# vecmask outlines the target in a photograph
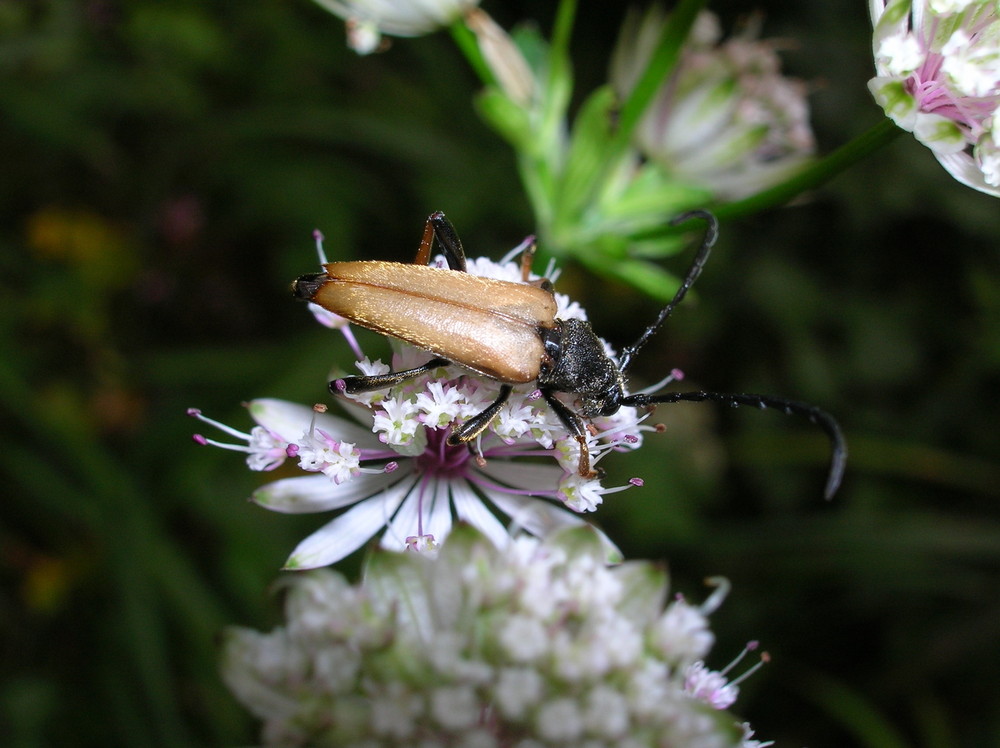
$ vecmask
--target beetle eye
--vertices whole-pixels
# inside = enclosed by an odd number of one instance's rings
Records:
[[[596,409],[600,415],[605,417],[613,415],[619,411],[621,407],[621,400],[624,395],[623,389],[619,383],[615,382],[606,389],[599,398],[595,400]]]
[[[613,415],[620,410],[622,393],[617,387],[611,387],[596,396],[585,397],[581,398],[578,406],[580,414],[587,419],[600,416],[605,417]]]
[[[601,403],[600,415],[605,417],[614,415],[620,408],[620,404],[617,398],[607,397]]]

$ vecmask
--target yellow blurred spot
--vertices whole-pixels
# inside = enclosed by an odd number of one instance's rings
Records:
[[[76,573],[65,559],[51,556],[35,556],[27,567],[22,588],[23,596],[26,606],[30,610],[42,613],[49,613],[61,607],[68,594]]]
[[[27,219],[25,231],[27,244],[39,258],[60,261],[77,267],[82,280],[97,287],[114,287],[129,282],[137,265],[128,233],[122,226],[88,210],[48,206],[38,210]]]
[[[132,433],[142,424],[145,413],[145,401],[136,393],[111,384],[99,388],[90,395],[89,407],[92,419],[104,433]]]
[[[27,221],[27,233],[28,243],[40,256],[82,263],[90,262],[104,254],[120,252],[124,244],[124,236],[122,230],[97,214],[81,209],[67,209],[55,207],[46,207],[35,212]]]

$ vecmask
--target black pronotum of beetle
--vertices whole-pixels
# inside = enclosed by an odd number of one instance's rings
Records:
[[[718,234],[718,220],[707,211],[691,211],[674,218],[673,225],[698,217],[709,225],[695,258],[674,297],[633,344],[623,349],[617,361],[607,356],[600,340],[586,321],[555,319],[556,305],[548,279],[529,281],[533,246],[522,255],[522,283],[473,276],[467,272],[464,249],[452,225],[440,211],[428,217],[414,264],[378,261],[333,262],[322,265],[325,272],[300,276],[291,284],[295,297],[314,303],[357,324],[431,352],[435,357],[420,367],[373,376],[347,376],[330,382],[331,392],[353,394],[386,388],[453,362],[501,382],[500,393],[491,405],[453,430],[447,439],[452,446],[471,442],[484,431],[503,406],[515,384],[536,382],[542,396],[580,446],[578,472],[585,477],[593,476],[587,442],[587,418],[615,413],[623,406],[649,407],[681,401],[710,401],[775,409],[805,418],[823,428],[832,442],[832,457],[824,495],[829,499],[841,483],[847,448],[839,424],[827,412],[806,403],[767,395],[697,391],[627,395],[624,378],[639,349],[656,333],[699,276]],[[428,266],[435,238],[442,248],[449,269]],[[576,395],[575,410],[556,398],[558,392]]]

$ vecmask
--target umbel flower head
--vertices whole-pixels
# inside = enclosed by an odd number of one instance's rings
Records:
[[[900,128],[912,132],[919,141],[929,147],[946,170],[961,183],[988,194],[1000,197],[1000,137],[995,116],[1000,99],[1000,20],[995,0],[868,0],[874,28],[873,46],[877,75],[867,84],[875,99]]]
[[[599,476],[583,477],[578,473],[579,445],[531,384],[517,386],[487,430],[470,445],[448,445],[447,438],[453,428],[492,404],[499,391],[499,383],[458,366],[446,366],[381,391],[339,397],[340,403],[355,421],[337,417],[318,408],[272,399],[251,400],[247,409],[257,424],[248,434],[211,420],[194,408],[188,413],[236,438],[240,443],[223,443],[196,434],[196,442],[245,452],[250,470],[270,471],[293,459],[306,474],[279,479],[256,490],[250,498],[262,507],[286,514],[346,510],[301,542],[286,562],[286,569],[307,569],[332,564],[350,554],[386,527],[381,545],[396,550],[415,544],[443,541],[456,518],[475,526],[501,548],[510,541],[509,531],[488,508],[484,500],[510,519],[514,527],[542,537],[557,529],[584,523],[577,513],[595,510],[605,494],[642,484],[638,478],[621,487],[604,487]],[[645,426],[635,408],[624,407],[612,416],[594,418],[587,443],[594,464],[610,452],[640,447]],[[469,260],[469,273],[514,281],[522,279],[518,263]],[[398,370],[420,366],[432,357],[428,353],[400,344],[391,369]],[[586,318],[583,310],[562,294],[555,294],[559,319]],[[378,361],[371,362],[357,350],[359,370],[366,375],[386,373],[391,367]],[[349,334],[346,321],[312,305],[319,321]],[[606,539],[608,559],[618,557],[618,550]]]
[[[563,531],[543,541],[521,535],[502,552],[467,525],[456,529],[441,548],[420,552],[374,551],[367,563],[362,584],[353,586],[333,571],[321,570],[298,576],[288,583],[285,625],[265,634],[241,627],[228,630],[223,644],[223,678],[239,700],[263,722],[262,744],[286,746],[590,746],[677,746],[761,748],[748,727],[726,711],[738,694],[738,685],[702,662],[714,642],[704,610],[677,598],[667,604],[666,572],[652,564],[634,562],[611,568],[604,565],[602,541],[588,527]]]
[[[382,34],[405,37],[419,36],[430,33],[446,26],[460,17],[465,11],[478,5],[479,0],[315,0],[319,5],[345,20],[349,46],[360,54],[367,54],[382,49]]]
[[[654,99],[635,132],[635,144],[643,156],[659,164],[673,178],[708,187],[717,198],[738,199],[781,182],[811,159],[815,149],[804,83],[782,75],[775,43],[758,40],[757,23],[751,23],[724,41],[717,16],[705,10],[698,17],[675,68]],[[656,4],[643,14],[632,11],[625,20],[611,63],[611,81],[622,98],[631,90],[648,63],[668,15]]]

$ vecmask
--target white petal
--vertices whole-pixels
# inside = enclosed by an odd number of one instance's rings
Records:
[[[985,183],[992,187],[1000,186],[1000,144],[998,138],[1000,131],[992,131],[981,136],[974,150],[973,156],[983,174]]]
[[[869,0],[869,8],[871,21],[873,26],[877,24],[878,21],[885,9],[886,5],[886,0]]]
[[[966,8],[973,0],[929,0],[928,7],[934,12],[940,14],[948,14],[960,12]]]
[[[359,55],[371,54],[379,49],[382,39],[378,27],[374,23],[347,19],[346,26],[348,46]]]
[[[901,128],[908,131],[913,130],[918,112],[916,100],[906,90],[903,81],[895,78],[879,76],[869,80],[867,85],[874,99],[885,111],[887,115]]]
[[[263,398],[251,401],[248,406],[251,415],[258,424],[280,435],[290,442],[297,441],[309,427],[315,414],[317,427],[328,433],[335,439],[356,444],[363,448],[367,447],[384,448],[370,431],[328,413],[316,413],[312,407],[276,399]]]
[[[363,474],[338,485],[324,475],[313,475],[283,479],[262,486],[251,495],[251,500],[264,508],[281,513],[296,514],[327,511],[347,506],[381,491],[387,486],[402,479],[398,470],[392,473]]]
[[[430,516],[425,525],[425,534],[429,535],[439,542],[443,541],[447,537],[451,530],[453,522],[452,503],[452,492],[455,482],[450,480],[437,480],[434,503],[430,512]]]
[[[504,548],[510,540],[509,532],[465,481],[452,485],[452,497],[457,517],[470,524],[484,534],[497,548]]]
[[[318,3],[342,18],[372,23],[384,32],[399,36],[415,36],[428,33],[449,23],[460,15],[465,8],[476,5],[479,0],[410,0],[406,2],[375,0],[349,0],[345,2],[338,0],[317,0]]]
[[[563,528],[590,525],[579,516],[554,503],[536,498],[505,493],[490,489],[481,488],[488,498],[501,510],[532,535],[543,538]],[[609,563],[619,563],[623,558],[623,554],[604,532],[592,526],[597,533],[605,550],[605,561]]]
[[[267,429],[284,437],[287,441],[294,442],[309,425],[314,412],[312,408],[300,404],[282,400],[269,398],[251,400],[247,405],[248,410],[252,418],[260,425]]]
[[[981,37],[978,42],[973,41],[962,28],[953,33],[941,50],[943,56],[942,71],[963,95],[975,97],[984,97],[996,93],[1000,73],[995,45],[990,44]]]
[[[421,485],[415,489],[411,486],[405,500],[393,517],[380,543],[381,547],[393,550],[405,550],[407,538],[419,535],[431,535],[437,541],[441,543],[451,530],[451,511],[446,481],[437,480],[432,483],[421,479]]]
[[[358,504],[304,539],[295,549],[286,562],[285,568],[299,570],[321,567],[335,563],[350,554],[374,536],[396,509],[404,494],[399,491],[391,491],[370,498]]]
[[[343,411],[360,425],[367,432],[371,432],[371,426],[373,414],[372,408],[352,400],[345,396],[336,398],[337,404]]]
[[[544,537],[560,528],[586,524],[579,516],[550,501],[537,498],[518,495],[492,489],[480,487],[484,494],[502,511],[509,516],[512,520],[530,533],[539,537]]]
[[[934,114],[921,112],[917,114],[913,131],[917,140],[928,147],[937,154],[947,155],[962,152],[967,144],[965,136],[954,120]]]
[[[924,60],[924,53],[915,37],[910,34],[889,36],[882,41],[876,53],[876,61],[881,63],[885,71],[892,75],[906,76],[913,72]]]
[[[481,472],[502,484],[523,490],[534,491],[541,494],[552,495],[558,490],[560,480],[566,472],[555,464],[520,462],[510,462],[502,460],[487,460],[486,464],[481,468]]]
[[[413,491],[412,486],[398,510],[392,517],[388,524],[379,544],[381,548],[397,551],[405,550],[407,537],[418,535],[418,517],[420,501],[419,490]]]
[[[876,16],[874,4],[872,6],[873,25],[874,29],[873,38],[873,50],[877,51],[884,40],[892,36],[904,35],[910,32],[911,26],[911,11],[913,11],[912,28],[919,29],[920,25],[919,19],[922,2],[917,2],[917,8],[912,7],[910,0],[889,0],[889,3],[881,3],[882,9]]]
[[[935,153],[936,158],[955,179],[965,185],[989,195],[1000,197],[1000,187],[987,184],[983,173],[977,166],[971,156],[963,152],[951,154],[943,154]]]
[[[668,149],[674,154],[684,154],[719,136],[720,132],[733,120],[734,110],[738,102],[738,97],[735,92],[735,83],[730,80],[718,80],[713,85],[703,84],[674,102],[667,127],[666,141]]]

